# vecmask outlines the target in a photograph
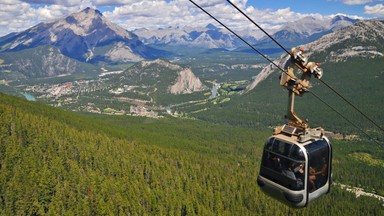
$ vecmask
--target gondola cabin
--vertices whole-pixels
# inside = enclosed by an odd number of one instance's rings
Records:
[[[329,140],[324,136],[322,130],[314,129],[304,132],[307,134],[301,135],[294,134],[295,128],[287,125],[285,125],[280,133],[273,135],[269,137],[264,147],[259,176],[257,180],[258,184],[264,193],[292,207],[299,208],[304,207],[310,202],[330,191],[331,179],[331,173],[332,151]]]

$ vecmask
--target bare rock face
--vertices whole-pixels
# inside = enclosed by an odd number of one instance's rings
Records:
[[[45,53],[42,57],[42,69],[47,72],[48,77],[49,76],[53,76],[57,74],[70,73],[74,73],[76,69],[76,62],[73,60],[64,56],[65,55],[55,53],[53,49],[54,48],[50,48],[48,53]]]
[[[327,35],[314,42],[305,45],[304,48],[310,51],[306,54],[308,56],[313,53],[328,52],[328,57],[324,60],[327,62],[345,62],[351,57],[374,58],[382,58],[384,55],[384,47],[383,43],[384,39],[384,35],[383,31],[384,27],[384,20],[367,20],[356,23],[356,24]],[[337,49],[333,48],[337,46]]]
[[[82,72],[80,63],[77,61],[67,57],[60,52],[57,47],[40,47],[35,49],[34,50],[34,55],[26,55],[13,62],[12,68],[14,71],[18,71],[30,77],[50,77],[65,74],[71,74],[77,72]]]
[[[184,69],[179,72],[178,71],[178,76],[176,80],[176,83],[170,86],[169,87],[169,92],[173,94],[185,94],[202,91],[206,89],[207,88],[203,84],[198,77],[195,76],[191,69],[187,68],[188,69]]]
[[[122,85],[126,85],[145,86],[145,89],[155,89],[156,94],[187,94],[202,91],[208,89],[201,81],[193,72],[190,68],[185,68],[179,65],[164,59],[157,59],[155,60],[147,61],[147,60],[137,63],[122,73],[119,78],[117,82],[122,82]]]
[[[122,42],[118,42],[113,48],[108,51],[105,55],[110,61],[115,62],[132,62],[144,60],[144,58],[143,57],[139,55],[134,53],[131,47]]]

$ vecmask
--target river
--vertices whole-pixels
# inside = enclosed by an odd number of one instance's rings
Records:
[[[32,95],[29,93],[24,92],[24,93],[21,94],[29,101],[36,101],[36,98]]]
[[[208,98],[210,99],[214,99],[216,96],[218,92],[218,88],[220,87],[220,84],[215,84],[212,89],[212,93],[210,97]]]

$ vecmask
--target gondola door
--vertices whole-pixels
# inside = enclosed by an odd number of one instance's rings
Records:
[[[308,194],[308,201],[310,202],[315,199],[324,194],[328,193],[330,190],[330,186],[332,182],[331,176],[332,166],[332,150],[331,145],[327,139],[325,138],[316,141],[305,146],[308,156],[308,171],[307,169],[308,176],[308,180],[307,178],[308,183],[307,188]]]

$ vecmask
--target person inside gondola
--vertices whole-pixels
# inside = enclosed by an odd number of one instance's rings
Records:
[[[310,167],[309,172],[310,176],[309,177],[310,186],[311,186],[310,192],[312,192],[316,190],[317,189],[316,186],[315,182],[316,180],[316,174],[317,172],[315,168]]]
[[[327,179],[327,177],[328,171],[327,173],[328,165],[326,162],[326,159],[323,157],[321,161],[322,161],[322,165],[320,171],[316,172],[315,175],[317,175],[317,180],[318,186],[323,186],[323,183],[324,185]]]
[[[315,168],[310,167],[309,173],[310,173],[309,179],[311,187],[310,193],[316,190],[318,188],[324,185],[325,182],[327,178],[327,172],[328,166],[325,158],[322,158],[321,163],[321,168],[318,172]]]
[[[304,163],[296,163],[297,166],[293,169],[294,173],[295,173],[297,185],[296,186],[297,189],[303,189],[304,183],[304,167],[305,167]]]
[[[287,169],[282,170],[282,174],[291,179],[295,181],[296,181],[296,175],[294,173],[293,169],[295,164],[293,163],[291,163],[287,168]]]
[[[280,172],[282,170],[282,166],[281,161],[279,157],[273,154],[271,157],[272,167],[273,165],[274,170]]]
[[[299,190],[303,189],[304,183],[304,164],[302,163],[292,162],[288,167],[287,169],[283,169],[282,172],[282,174],[292,180],[291,183],[288,184],[288,187],[293,189],[295,190]]]

